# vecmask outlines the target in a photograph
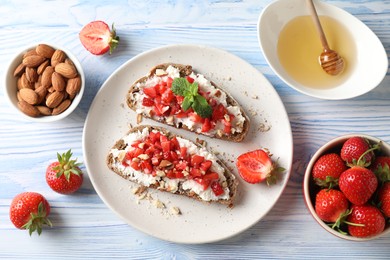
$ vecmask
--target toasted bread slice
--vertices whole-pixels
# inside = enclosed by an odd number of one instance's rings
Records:
[[[200,74],[195,73],[190,65],[186,65],[170,63],[166,63],[155,66],[148,75],[137,80],[130,88],[127,97],[127,103],[130,108],[143,116],[172,126],[208,136],[229,141],[240,142],[244,139],[248,132],[250,124],[248,116],[236,100],[228,93],[220,88]],[[181,107],[183,99],[175,95],[164,99],[163,96],[167,94],[172,94],[170,87],[172,80],[179,77],[184,78],[188,77],[198,83],[199,87],[199,93],[204,96],[213,110],[212,117],[206,119],[202,118],[195,112],[191,109],[184,111]],[[147,88],[149,90],[153,90],[152,93],[143,91]]]
[[[106,161],[108,168],[123,178],[146,187],[182,195],[196,199],[200,201],[222,203],[232,208],[237,191],[237,181],[235,177],[219,159],[205,148],[189,140],[173,134],[164,128],[151,126],[138,126],[133,128],[122,138],[116,142],[109,152]]]

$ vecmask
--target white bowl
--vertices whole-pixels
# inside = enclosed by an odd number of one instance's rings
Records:
[[[318,15],[328,16],[343,24],[349,30],[356,45],[357,62],[354,65],[353,70],[346,80],[339,85],[332,88],[320,89],[305,85],[293,79],[285,70],[281,64],[278,57],[277,49],[279,34],[286,24],[293,19],[299,16],[310,15],[310,13],[305,0],[278,0],[265,7],[258,20],[258,37],[259,43],[266,60],[275,73],[288,85],[294,89],[304,94],[323,99],[334,100],[349,99],[366,93],[378,86],[385,76],[388,68],[388,60],[386,52],[382,44],[378,38],[366,25],[349,13],[341,9],[326,3],[319,1],[314,1]]]
[[[316,213],[314,205],[315,205],[315,196],[319,188],[315,183],[312,177],[312,170],[313,166],[318,159],[323,155],[332,152],[339,152],[341,149],[343,143],[350,138],[354,136],[360,136],[369,140],[372,144],[381,142],[381,155],[390,156],[390,145],[387,143],[375,137],[370,136],[365,134],[356,133],[340,136],[329,141],[317,150],[315,154],[311,158],[304,175],[303,188],[303,192],[305,203],[310,213],[320,226],[330,233],[340,238],[353,241],[366,241],[370,240],[386,235],[390,233],[390,226],[387,222],[385,230],[381,233],[375,236],[366,238],[359,238],[348,235],[345,235],[340,233],[328,226],[325,222],[320,219]]]
[[[85,87],[85,78],[83,70],[81,65],[78,59],[67,49],[61,46],[55,45],[56,44],[44,43],[41,44],[45,44],[57,49],[64,51],[67,56],[74,64],[78,72],[81,79],[81,88],[79,92],[72,101],[71,105],[63,112],[61,114],[55,115],[46,116],[32,117],[25,114],[21,111],[18,106],[17,91],[17,78],[13,76],[13,74],[16,68],[22,61],[23,55],[28,51],[35,48],[39,43],[26,47],[19,51],[17,53],[10,61],[5,75],[5,81],[4,83],[6,96],[11,106],[15,108],[18,113],[23,117],[31,121],[40,122],[52,122],[60,120],[66,117],[72,113],[81,101]]]

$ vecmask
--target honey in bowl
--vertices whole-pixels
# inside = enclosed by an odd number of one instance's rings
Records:
[[[319,89],[331,88],[341,84],[350,76],[356,63],[356,47],[351,34],[346,27],[331,17],[323,16],[319,17],[330,48],[338,52],[340,56],[344,59],[345,66],[343,72],[338,75],[334,76],[327,74],[322,68],[319,62],[319,56],[323,51],[320,39],[311,16],[300,16],[287,23],[280,33],[277,48],[278,56],[281,64],[288,74],[296,81],[308,87]]]

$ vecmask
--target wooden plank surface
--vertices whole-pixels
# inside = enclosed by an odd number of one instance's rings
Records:
[[[0,259],[50,259],[61,258],[78,259],[83,258],[178,259],[326,259],[331,257],[362,259],[388,259],[389,236],[363,243],[345,241],[334,237],[321,228],[308,213],[302,197],[302,181],[305,168],[310,158],[321,145],[339,135],[355,132],[370,134],[390,143],[390,80],[389,73],[379,86],[369,93],[351,100],[325,101],[303,95],[285,85],[272,71],[266,62],[257,42],[257,20],[263,8],[271,2],[270,0],[243,1],[217,0],[185,1],[176,0],[120,1],[99,0],[95,1],[10,1],[0,0],[0,74],[4,77],[8,62],[20,48],[44,41],[65,46],[81,61],[86,77],[86,89],[80,105],[71,116],[59,122],[46,124],[28,122],[16,114],[6,101],[4,94],[4,79],[0,83]],[[81,190],[72,196],[55,195],[43,180],[47,165],[54,160],[57,151],[61,152],[71,148],[75,156],[82,160],[82,135],[84,122],[93,99],[104,82],[119,66],[136,55],[153,48],[176,43],[202,44],[226,50],[246,60],[264,74],[273,85],[283,101],[290,119],[294,140],[293,167],[288,185],[280,199],[266,217],[251,228],[232,238],[217,243],[202,245],[184,245],[167,242],[149,236],[127,225],[103,203],[93,188],[87,173]],[[15,229],[8,216],[10,202],[14,196],[23,191],[40,191],[52,204],[52,220],[56,227],[44,231],[40,237]],[[390,1],[343,0],[339,1],[326,1],[351,13],[361,20],[376,33],[389,53],[390,47]],[[94,56],[87,52],[79,42],[78,34],[83,25],[97,19],[115,23],[121,42],[116,52],[110,56]]]

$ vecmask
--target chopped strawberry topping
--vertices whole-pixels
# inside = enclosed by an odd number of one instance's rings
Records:
[[[147,137],[142,140],[135,141],[130,145],[131,149],[126,154],[122,164],[126,167],[130,167],[137,171],[141,171],[146,174],[150,174],[154,176],[166,177],[170,179],[192,179],[201,185],[204,190],[205,190],[211,187],[216,196],[222,195],[224,191],[218,181],[219,177],[218,173],[212,171],[213,162],[198,154],[187,154],[187,147],[181,146],[179,140],[175,137],[169,138],[165,135],[159,132],[155,132],[151,131]]]
[[[223,194],[224,192],[224,191],[222,187],[219,182],[215,181],[211,184],[211,188],[215,195],[218,196]]]
[[[233,120],[234,116],[228,113],[227,108],[222,104],[217,102],[210,94],[210,92],[203,92],[199,90],[199,94],[203,96],[211,107],[213,111],[210,118],[203,118],[195,112],[191,107],[185,111],[181,108],[184,98],[185,97],[174,94],[171,88],[173,80],[171,77],[165,77],[164,80],[151,87],[147,87],[143,89],[144,96],[142,100],[142,106],[152,108],[150,112],[151,116],[163,117],[172,116],[179,119],[189,118],[190,120],[199,125],[200,131],[204,133],[210,132],[217,124],[217,122],[223,122],[223,127],[221,130],[227,135],[231,134],[232,127],[231,122]],[[193,77],[186,76],[187,81],[192,84],[195,80]],[[230,117],[231,121],[227,123],[226,116]]]

